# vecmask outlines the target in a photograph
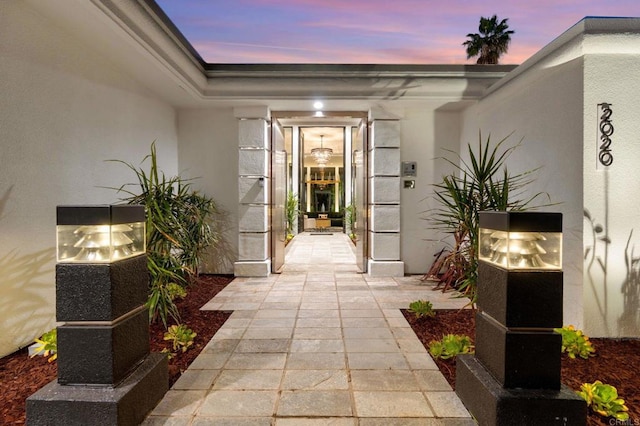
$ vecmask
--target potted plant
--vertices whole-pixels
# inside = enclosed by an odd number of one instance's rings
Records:
[[[293,239],[294,235],[294,231],[295,221],[299,213],[298,198],[296,193],[289,191],[287,195],[286,203],[285,208],[285,213],[287,226],[286,233],[286,239],[285,244],[287,244]]]
[[[346,225],[346,230],[350,239],[351,239],[354,244],[356,244],[357,236],[355,232],[356,220],[356,213],[357,209],[354,200],[349,205],[344,208],[345,221]]]

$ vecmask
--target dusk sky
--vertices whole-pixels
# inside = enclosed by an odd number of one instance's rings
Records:
[[[155,0],[162,8],[204,59],[211,63],[329,63],[418,64],[456,64],[475,63],[474,59],[467,59],[463,43],[468,33],[477,33],[480,16],[489,17],[496,13],[499,19],[508,18],[509,29],[515,30],[508,53],[500,61],[504,64],[519,64],[543,47],[586,16],[640,17],[640,0],[394,0]]]

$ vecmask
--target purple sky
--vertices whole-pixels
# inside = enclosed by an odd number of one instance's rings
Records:
[[[500,61],[505,64],[517,64],[521,63],[562,33],[586,16],[617,16],[640,17],[640,0],[365,0],[155,0],[162,8],[205,60],[211,63],[301,63],[456,64],[475,63],[473,59],[468,60],[462,43],[466,40],[466,34],[478,32],[479,17],[497,14],[500,19],[507,18],[510,29],[515,31],[508,53]]]

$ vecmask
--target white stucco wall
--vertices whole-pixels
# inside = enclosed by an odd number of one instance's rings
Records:
[[[631,266],[631,257],[638,259],[640,250],[640,198],[637,193],[640,186],[640,121],[638,113],[638,101],[640,93],[640,38],[629,34],[615,39],[616,50],[625,51],[636,50],[635,54],[587,54],[585,58],[584,119],[584,208],[589,211],[591,220],[585,218],[584,227],[585,267],[584,281],[585,327],[593,335],[621,336],[625,337],[640,336],[640,266],[636,263]],[[596,163],[600,135],[599,126],[601,113],[597,105],[604,102],[610,103],[613,112],[611,119],[614,129],[611,146],[613,162],[608,169],[597,170]],[[600,42],[596,40],[589,40],[585,49],[589,50]],[[603,229],[598,233],[597,225]]]
[[[468,141],[475,141],[478,128],[496,139],[513,132],[512,141],[524,140],[509,161],[509,167],[515,172],[542,166],[531,192],[546,191],[560,205],[544,209],[561,211],[564,216],[564,322],[582,328],[592,337],[636,337],[640,335],[640,286],[638,264],[632,262],[637,255],[640,201],[635,195],[640,179],[637,167],[640,150],[637,140],[640,129],[640,122],[637,118],[637,100],[640,96],[640,41],[635,20],[609,20],[603,19],[578,24],[502,81],[474,107],[465,112],[461,148]],[[604,102],[612,103],[614,132],[612,148],[615,162],[606,170],[596,167],[600,113],[597,105]]]
[[[225,227],[224,242],[219,251],[210,253],[203,263],[203,272],[233,274],[233,262],[237,259],[238,217],[238,123],[232,108],[216,108],[214,109],[190,109],[180,110],[178,114],[179,154],[179,165],[182,176],[195,178],[192,183],[193,187],[199,190],[204,194],[213,198],[222,212]]]
[[[444,162],[435,159],[446,155],[446,149],[454,150],[458,148],[460,125],[460,114],[455,111],[441,112],[428,108],[406,109],[401,124],[401,161],[417,161],[417,175],[413,177],[401,177],[401,258],[405,265],[405,274],[425,274],[434,260],[433,255],[447,245],[441,240],[445,235],[432,229],[432,225],[429,221],[429,209],[434,207],[432,195],[433,185],[440,182],[443,175],[451,173],[451,167]],[[403,188],[404,180],[415,180],[415,189]]]
[[[42,16],[25,1],[2,1],[0,15],[0,134],[0,326],[0,357],[25,345],[55,325],[55,206],[61,204],[115,203],[119,198],[115,191],[99,187],[116,187],[136,179],[125,166],[104,161],[110,159],[118,159],[137,164],[149,153],[150,144],[156,140],[160,168],[169,176],[177,172],[177,141],[175,112],[170,106],[158,100],[139,83],[111,64],[109,59],[94,53],[91,47]]]
[[[582,229],[583,225],[582,164],[583,121],[582,60],[576,59],[566,62],[549,59],[521,74],[484,98],[476,105],[465,111],[460,150],[466,150],[469,143],[475,148],[478,144],[478,130],[482,131],[484,141],[489,135],[494,143],[513,133],[504,146],[514,146],[522,139],[521,146],[515,150],[506,163],[512,175],[541,167],[528,193],[547,192],[551,202],[560,204],[544,208],[545,211],[559,211],[563,214],[564,323],[583,327],[582,296]]]

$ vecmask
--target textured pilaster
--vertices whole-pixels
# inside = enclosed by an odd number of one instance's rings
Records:
[[[269,124],[266,118],[240,118],[239,123],[239,176],[238,180],[239,192],[238,223],[239,230],[238,253],[238,261],[235,265],[234,272],[236,276],[242,276],[269,275],[269,247],[268,242],[269,222],[268,218],[269,210],[269,161],[270,157],[269,142]]]
[[[371,126],[369,159],[370,163],[369,187],[370,191],[370,232],[369,239],[371,246],[370,250],[369,275],[383,275],[400,276],[404,275],[404,264],[400,259],[400,124],[398,120],[373,120]]]

